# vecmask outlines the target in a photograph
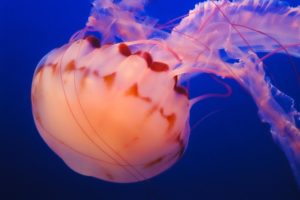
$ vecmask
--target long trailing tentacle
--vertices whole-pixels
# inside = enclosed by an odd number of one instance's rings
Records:
[[[261,120],[270,124],[273,137],[280,145],[286,154],[298,182],[300,185],[300,129],[299,125],[300,119],[300,115],[294,105],[294,100],[282,92],[273,85],[266,75],[263,62],[268,57],[279,52],[300,58],[300,7],[291,7],[287,5],[282,1],[276,0],[236,0],[230,1],[224,0],[222,1],[207,1],[196,5],[195,9],[175,27],[167,41],[170,46],[174,49],[178,49],[178,55],[181,56],[183,69],[186,68],[188,72],[206,73],[210,71],[221,77],[229,77],[234,79],[242,85],[249,93],[253,98],[258,108]],[[227,62],[220,51],[225,52],[228,57],[234,59],[234,62]],[[259,58],[256,52],[270,52],[265,57]],[[183,36],[185,35],[193,35],[193,40]],[[198,45],[196,41],[202,41]],[[203,44],[209,47],[205,49]],[[191,69],[193,66],[195,70]]]

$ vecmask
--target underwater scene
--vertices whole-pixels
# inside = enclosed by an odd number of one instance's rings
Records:
[[[0,4],[1,25],[0,72],[1,155],[0,176],[0,199],[86,199],[90,200],[145,199],[263,200],[300,200],[300,2],[284,0],[211,0],[203,1],[189,0],[185,1],[131,0],[39,1],[3,0]]]

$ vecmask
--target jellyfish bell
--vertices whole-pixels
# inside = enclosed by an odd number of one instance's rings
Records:
[[[177,58],[171,50],[167,50],[162,42],[148,40],[149,34],[153,34],[152,20],[142,23],[137,22],[136,15],[131,14],[142,9],[144,1],[122,1],[118,3],[109,0],[107,1],[95,1],[91,14],[85,28],[73,35],[69,43],[52,51],[41,60],[35,72],[32,85],[32,106],[34,118],[40,135],[53,151],[57,153],[70,168],[81,174],[113,182],[133,182],[145,180],[158,174],[170,167],[181,157],[187,145],[189,130],[188,116],[189,110],[189,102],[186,90],[178,85],[176,76],[171,73]],[[95,37],[90,32],[100,34],[102,41]],[[116,42],[117,38],[125,41],[121,43]],[[164,58],[171,58],[169,62]]]
[[[100,46],[100,42],[92,35],[79,40],[75,41],[51,52],[41,61],[34,75],[32,87],[32,101],[34,118],[40,134],[53,151],[57,153],[69,167],[78,173],[113,182],[136,182],[155,176],[168,168],[178,160],[185,150],[189,133],[188,115],[189,111],[189,102],[186,91],[177,84],[177,79],[171,76],[171,69],[169,65],[158,60],[145,50],[132,53],[130,47],[125,43]]]

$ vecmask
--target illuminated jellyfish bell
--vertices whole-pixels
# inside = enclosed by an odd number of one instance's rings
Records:
[[[189,99],[186,91],[179,84],[196,74],[209,73],[224,78],[232,78],[244,87],[253,98],[258,108],[262,121],[269,123],[273,137],[280,144],[287,156],[298,182],[300,181],[300,153],[299,113],[294,106],[293,100],[273,86],[265,74],[263,60],[278,52],[300,57],[300,7],[292,8],[277,0],[211,1],[200,3],[168,34],[154,28],[155,20],[141,15],[144,1],[125,0],[116,2],[111,0],[96,0],[86,27],[74,35],[69,43],[52,51],[42,59],[35,72],[32,87],[32,101],[34,118],[39,132],[50,148],[58,154],[68,166],[78,173],[113,182],[133,182],[145,180],[162,172],[174,164],[182,155],[187,145],[189,133],[189,111],[193,104],[211,96],[225,96],[209,94]],[[256,52],[270,52],[260,59]],[[101,42],[91,35],[101,35]]]
[[[188,120],[189,104],[186,91],[176,85],[176,79],[168,75],[170,70],[168,65],[151,59],[150,54],[144,53],[131,54],[129,48],[124,44],[118,44],[99,47],[95,47],[95,38],[88,37],[71,44],[70,46],[52,51],[39,66],[34,76],[32,91],[33,112],[36,124],[41,135],[46,142],[65,162],[70,168],[82,174],[116,182],[131,182],[143,180],[159,173],[169,167],[180,158],[185,149],[189,133]],[[80,48],[80,54],[74,54]]]
[[[52,51],[43,58],[39,64],[34,75],[32,86],[32,98],[33,114],[39,133],[52,150],[59,155],[70,168],[81,174],[113,182],[134,182],[144,180],[157,175],[171,166],[181,157],[186,147],[189,134],[188,118],[189,114],[189,102],[187,93],[184,88],[177,85],[177,77],[171,74],[172,67],[160,57],[152,55],[149,50],[157,46],[168,55],[173,53],[167,50],[158,42],[141,41],[136,43],[136,47],[128,42],[105,44],[114,40],[116,36],[129,40],[132,35],[139,40],[148,37],[147,31],[141,25],[136,23],[133,17],[126,9],[139,9],[133,4],[113,4],[109,1],[96,1],[87,28],[81,32],[99,31],[104,41],[100,42],[95,36],[89,35],[82,36],[80,32],[67,44]],[[100,29],[104,27],[111,27],[110,33]],[[112,18],[120,17],[120,21],[114,22]],[[126,31],[136,31],[133,35],[125,32]]]

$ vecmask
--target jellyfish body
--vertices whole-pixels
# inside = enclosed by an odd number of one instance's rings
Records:
[[[198,97],[189,100],[186,92],[179,84],[196,74],[209,73],[224,78],[232,78],[244,87],[253,98],[258,107],[261,120],[270,124],[273,137],[281,145],[287,156],[298,181],[300,181],[300,133],[298,125],[300,113],[295,109],[292,99],[280,91],[267,80],[263,64],[264,58],[259,58],[256,52],[270,52],[266,57],[278,52],[300,57],[300,7],[293,8],[283,5],[281,1],[250,0],[242,1],[209,1],[200,3],[169,33],[155,28],[156,20],[138,14],[143,10],[144,1],[124,0],[116,3],[110,0],[101,1],[96,0],[86,27],[74,35],[68,44],[49,53],[38,66],[33,79],[32,92],[33,113],[38,130],[45,141],[64,161],[67,165],[78,173],[113,182],[132,182],[144,180],[160,173],[170,167],[179,159],[187,145],[189,133],[189,109],[197,102],[212,95]],[[94,36],[87,36],[91,32],[101,34],[103,46]],[[284,105],[278,100],[284,99]],[[227,59],[236,60],[231,63]]]
[[[35,74],[33,82],[32,96],[34,117],[39,131],[46,142],[65,162],[72,169],[82,174],[99,178],[105,180],[117,182],[129,182],[140,181],[153,176],[163,171],[174,163],[182,154],[185,148],[188,136],[188,115],[189,103],[186,94],[181,92],[174,78],[168,75],[170,70],[167,64],[153,60],[150,54],[146,52],[138,52],[132,55],[129,48],[125,43],[100,47],[95,37],[88,37],[50,52],[42,61]]]

